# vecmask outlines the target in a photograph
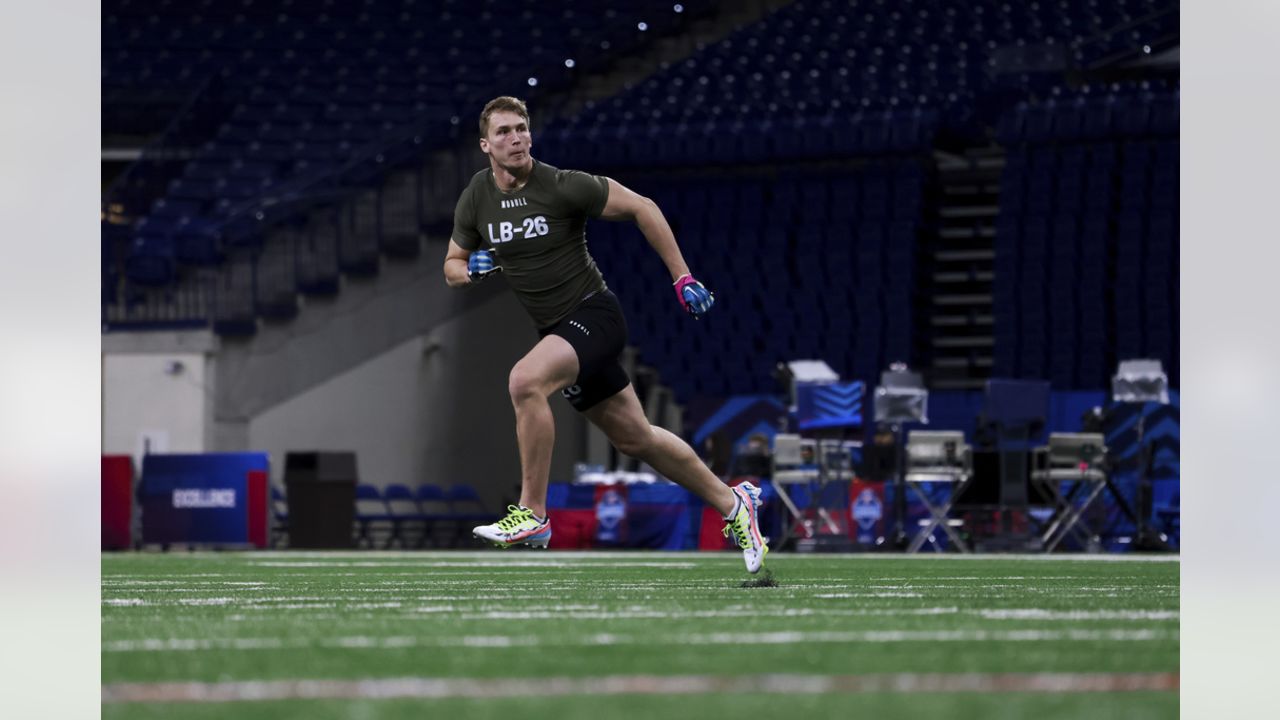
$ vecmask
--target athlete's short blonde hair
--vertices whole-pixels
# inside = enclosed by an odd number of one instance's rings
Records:
[[[518,98],[510,96],[499,96],[486,103],[479,118],[479,129],[481,138],[487,137],[489,121],[493,113],[503,111],[515,113],[521,117],[528,126],[530,121],[526,104]]]

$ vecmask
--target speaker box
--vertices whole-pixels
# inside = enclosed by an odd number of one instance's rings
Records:
[[[285,481],[289,513],[289,547],[294,548],[325,549],[349,549],[355,546],[352,531],[355,513],[355,491],[358,480],[356,454],[352,452],[291,452],[286,455]]]

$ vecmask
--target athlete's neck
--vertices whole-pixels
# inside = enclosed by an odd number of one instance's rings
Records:
[[[525,167],[510,168],[504,167],[495,162],[491,164],[494,180],[500,190],[506,192],[512,192],[520,189],[527,183],[532,173],[533,165],[532,161]]]

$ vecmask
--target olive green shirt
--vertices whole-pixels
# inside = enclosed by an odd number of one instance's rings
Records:
[[[585,297],[606,288],[605,280],[587,250],[585,232],[587,217],[599,217],[608,199],[608,182],[604,177],[571,170],[561,170],[536,160],[526,185],[510,193],[498,189],[491,168],[476,173],[460,196],[455,209],[453,240],[466,251],[489,250],[537,328],[547,328],[562,319]]]

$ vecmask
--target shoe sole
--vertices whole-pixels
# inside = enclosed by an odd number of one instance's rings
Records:
[[[752,504],[751,509],[748,511],[753,515],[758,534],[759,530],[759,521],[756,509],[762,505],[762,501],[760,498],[761,490],[748,483],[744,483],[738,486],[746,493]],[[760,557],[760,565],[755,570],[747,569],[750,574],[757,574],[764,566],[766,557],[769,551],[768,546],[768,538],[760,535],[763,550]]]
[[[503,549],[509,549],[516,546],[523,545],[536,549],[547,549],[551,538],[551,533],[547,532],[545,536],[539,535],[510,543],[506,543],[490,539],[473,532],[473,537],[489,544],[496,548]]]

